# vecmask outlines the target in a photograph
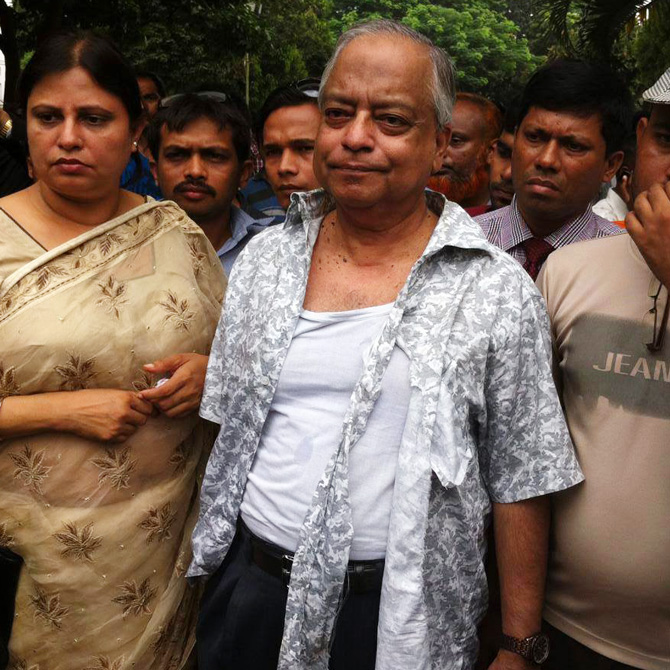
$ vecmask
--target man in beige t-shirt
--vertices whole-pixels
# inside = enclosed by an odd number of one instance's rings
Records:
[[[554,496],[554,526],[544,614],[553,647],[545,670],[621,670],[625,668],[670,669],[670,378],[670,336],[668,329],[670,270],[670,68],[643,97],[652,107],[650,118],[639,121],[637,163],[632,185],[636,203],[626,222],[629,234],[575,244],[552,254],[538,280],[552,320],[558,382],[568,423],[586,479],[585,485]]]

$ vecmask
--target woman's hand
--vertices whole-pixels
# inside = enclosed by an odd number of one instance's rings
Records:
[[[171,374],[170,378],[159,386],[140,392],[139,397],[154,404],[162,413],[172,418],[180,418],[198,409],[202,396],[208,360],[206,355],[192,354],[177,354],[144,366],[144,369],[153,374]]]
[[[97,389],[93,390],[84,390],[67,393],[54,394],[63,411],[62,425],[65,432],[71,432],[86,438],[107,442],[123,442],[145,424],[154,409],[151,403],[141,399],[138,393],[129,391],[112,389]]]
[[[123,442],[145,424],[154,409],[152,404],[140,398],[137,392],[113,389],[93,389],[68,392],[57,392],[20,396],[5,397],[0,412],[0,439],[53,431],[73,433],[86,438],[106,442]]]

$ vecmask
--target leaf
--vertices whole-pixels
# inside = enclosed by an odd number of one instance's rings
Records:
[[[160,508],[152,508],[148,511],[147,516],[137,525],[141,528],[148,531],[146,539],[147,544],[152,543],[156,538],[160,543],[171,538],[170,528],[176,520],[177,514],[172,511],[171,503],[168,502]]]
[[[124,617],[128,615],[138,616],[144,614],[150,614],[152,610],[148,607],[150,602],[155,596],[158,589],[152,589],[149,578],[147,578],[139,585],[134,581],[126,581],[123,585],[119,587],[121,594],[112,599],[112,602],[122,605]]]
[[[59,387],[61,391],[73,391],[82,390],[88,388],[91,381],[98,375],[94,370],[95,358],[84,360],[78,356],[70,354],[68,362],[64,365],[55,366],[54,371],[63,378]]]
[[[94,536],[92,531],[93,523],[89,523],[80,530],[75,523],[64,523],[65,531],[54,534],[55,538],[66,547],[60,552],[63,557],[92,562],[91,553],[100,547],[102,543],[102,537]]]
[[[23,449],[20,453],[10,452],[9,455],[16,467],[13,475],[15,479],[21,480],[24,485],[36,494],[43,495],[42,484],[52,467],[44,465],[45,450],[34,452],[29,445],[24,445]]]
[[[62,629],[62,620],[69,612],[69,608],[61,606],[59,594],[49,595],[39,587],[35,587],[35,595],[29,597],[31,604],[35,610],[34,615],[35,620],[40,619],[46,626],[57,629]]]
[[[130,446],[122,450],[116,449],[105,449],[105,456],[98,458],[92,460],[92,463],[101,470],[98,479],[100,483],[108,482],[112,488],[119,490],[124,489],[129,487],[130,473],[135,469],[136,462],[130,458],[131,451]]]

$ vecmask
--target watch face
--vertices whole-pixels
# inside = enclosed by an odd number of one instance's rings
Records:
[[[532,650],[533,662],[538,665],[544,663],[547,659],[549,655],[549,638],[544,634],[539,634],[533,642]]]

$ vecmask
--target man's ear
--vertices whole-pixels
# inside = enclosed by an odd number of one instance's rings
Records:
[[[253,162],[251,159],[247,159],[243,164],[241,169],[238,189],[244,189],[253,174]]]
[[[158,172],[157,167],[157,163],[152,156],[149,160],[150,170],[156,184],[159,184]]]
[[[607,166],[601,181],[604,183],[609,183],[616,174],[623,163],[624,157],[624,151],[616,151],[609,156],[606,161]]]
[[[436,151],[432,166],[431,175],[442,168],[450,140],[452,130],[450,124],[446,124],[442,129],[437,132],[436,137]]]
[[[640,143],[641,139],[645,132],[649,122],[649,118],[643,115],[639,120],[636,129],[636,139],[638,144]]]

